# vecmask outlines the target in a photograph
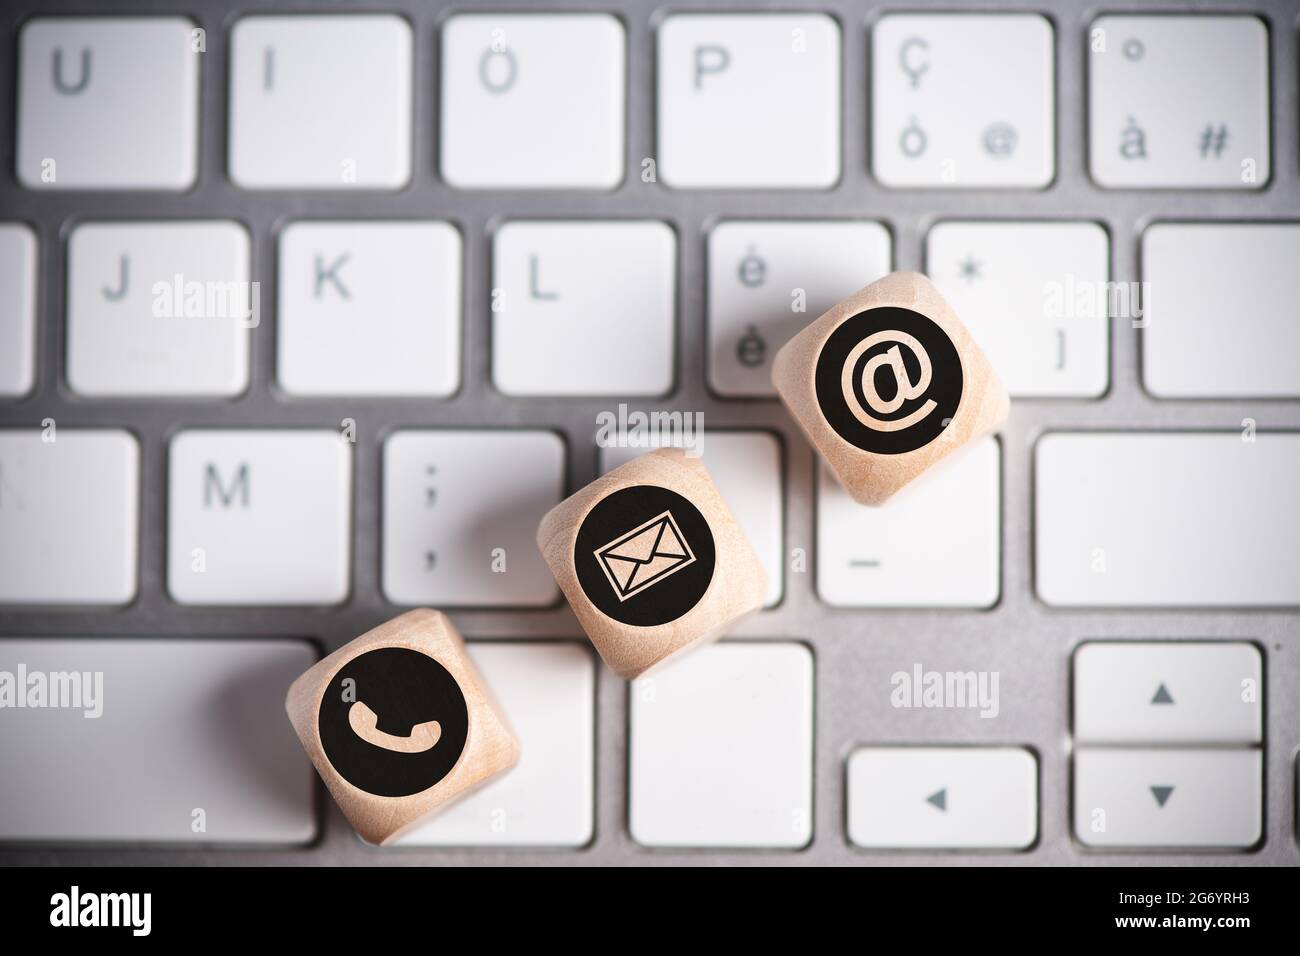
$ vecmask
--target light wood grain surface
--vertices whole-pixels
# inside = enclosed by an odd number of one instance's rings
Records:
[[[693,648],[722,636],[734,624],[762,606],[767,588],[766,575],[760,561],[700,459],[676,449],[662,449],[645,454],[607,473],[555,507],[542,519],[537,536],[539,548],[580,623],[607,665],[619,676],[628,679],[643,676]],[[632,626],[607,617],[588,598],[579,582],[573,558],[577,535],[585,517],[597,503],[620,489],[645,484],[667,488],[687,498],[704,516],[714,537],[717,558],[712,581],[696,605],[678,619],[654,626]]]
[[[516,735],[465,650],[463,639],[443,612],[417,608],[368,632],[326,657],[293,682],[286,698],[287,713],[308,755],[335,800],[359,834],[369,842],[384,845],[393,842],[406,832],[517,763],[520,749]],[[452,675],[464,695],[468,711],[468,735],[461,757],[449,773],[427,790],[405,797],[379,796],[354,787],[333,768],[325,753],[317,726],[322,697],[336,673],[349,661],[369,651],[386,647],[408,648],[432,657]]]
[[[807,437],[851,496],[859,503],[879,505],[946,456],[1001,426],[1009,411],[1009,397],[981,349],[930,280],[918,272],[894,272],[838,303],[789,341],[774,357],[772,380],[784,404]],[[890,306],[908,309],[928,317],[952,340],[961,361],[964,391],[952,420],[938,438],[914,450],[898,454],[877,454],[858,447],[843,439],[824,418],[816,396],[815,371],[820,353],[828,338],[845,320],[867,310]]]

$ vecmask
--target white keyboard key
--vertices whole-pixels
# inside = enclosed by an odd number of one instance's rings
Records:
[[[518,430],[413,430],[394,433],[383,444],[383,586],[386,597],[395,604],[453,606],[543,606],[558,600],[559,591],[535,544],[536,521],[563,498],[565,450],[563,442],[554,432]]]
[[[1054,176],[1054,35],[1048,19],[1036,14],[954,14],[886,14],[873,29],[872,106],[873,174],[890,187],[1046,187]]]
[[[889,747],[860,748],[852,753],[847,764],[848,835],[852,843],[865,848],[1024,849],[1034,842],[1037,832],[1037,760],[1028,750],[1017,747]]]
[[[19,676],[58,675],[67,693],[56,706],[5,708],[0,724],[0,749],[22,772],[0,774],[0,839],[28,841],[136,841],[199,844],[303,844],[316,835],[314,774],[283,713],[284,688],[317,659],[308,643],[296,640],[230,639],[41,639],[0,639],[0,674]],[[17,693],[31,699],[20,681]]]
[[[54,426],[40,430],[0,430],[0,604],[126,604],[136,596],[137,576],[140,450],[137,440],[129,432],[113,429],[78,430]]]
[[[493,338],[493,380],[502,392],[512,395],[662,395],[671,389],[673,376],[676,238],[670,227],[659,221],[586,222],[509,222],[498,231],[494,239]]]
[[[581,847],[591,840],[594,830],[594,723],[595,663],[588,647],[572,642],[499,643],[471,642],[469,652],[521,741],[521,758],[512,771],[456,803],[398,841],[397,846],[536,846]]]
[[[1090,29],[1089,80],[1090,167],[1093,178],[1104,187],[1184,188],[1189,187],[1258,189],[1270,178],[1268,30],[1255,15],[1106,15],[1094,20]]]
[[[1262,761],[1259,749],[1104,749],[1083,747],[1077,750],[1074,759],[1074,828],[1076,838],[1090,847],[1247,848],[1256,843],[1262,834]]]
[[[770,377],[772,357],[787,340],[840,300],[888,273],[891,266],[891,234],[880,223],[861,221],[732,221],[719,224],[709,235],[708,320],[710,357],[709,378],[711,387],[725,396],[776,396]]]
[[[91,223],[75,227],[68,244],[68,383],[74,391],[91,396],[233,396],[245,391],[249,380],[249,330],[261,321],[260,285],[249,283],[250,239],[242,224],[226,221],[172,221],[168,222]]]
[[[450,184],[463,188],[573,188],[612,189],[622,181],[624,169],[626,40],[621,21],[607,14],[494,14],[453,15],[442,28],[441,173]]]
[[[458,231],[446,222],[311,222],[294,222],[281,233],[279,265],[278,378],[281,386],[292,395],[386,395],[444,397],[456,392],[460,382],[462,240]]]
[[[1300,369],[1295,361],[1300,352],[1300,324],[1294,318],[1295,303],[1300,297],[1300,226],[1294,224],[1164,223],[1150,227],[1142,238],[1142,279],[1153,291],[1146,306],[1142,336],[1143,383],[1150,392],[1161,398],[1300,398]],[[1224,340],[1225,322],[1233,328],[1230,347]]]
[[[351,445],[338,433],[330,430],[203,430],[180,431],[171,441],[169,459],[168,540],[168,587],[173,598],[183,604],[233,605],[334,604],[344,600],[349,591],[352,465]]]
[[[658,30],[658,177],[676,188],[830,188],[839,180],[841,143],[841,34],[835,19],[819,13],[764,13],[690,14],[669,15]]]
[[[638,680],[630,686],[629,826],[633,839],[644,846],[801,848],[812,839],[813,659],[806,645],[791,643],[726,642],[703,647],[667,670]]]
[[[29,227],[16,223],[0,223],[0,398],[21,397],[32,389],[35,379],[35,285],[37,270],[37,242]]]
[[[739,431],[729,432],[709,430],[702,437],[702,460],[747,539],[757,552],[769,582],[765,605],[771,607],[780,602],[783,589],[783,509],[781,451],[777,438],[770,433],[759,431]],[[601,449],[600,470],[606,472],[645,453],[646,448],[606,447]]]
[[[142,189],[183,191],[194,185],[197,169],[199,66],[203,58],[193,21],[179,17],[36,18],[24,24],[19,42],[17,177],[30,189]]]
[[[951,306],[971,331],[1012,397],[1099,397],[1108,384],[1108,238],[1104,229],[1091,222],[944,222],[931,229],[927,241],[927,271]]]
[[[1037,443],[1035,477],[1037,594],[1048,604],[1067,606],[1172,607],[1292,606],[1300,603],[1300,580],[1292,560],[1292,545],[1300,536],[1300,434],[1257,432],[1249,442],[1239,433],[1054,433]]]
[[[1258,743],[1262,741],[1262,661],[1258,648],[1247,642],[1087,642],[1075,652],[1073,667],[1074,737],[1081,744],[1192,742],[1203,743]]]
[[[397,15],[245,16],[231,29],[229,169],[235,184],[248,189],[401,189],[411,176],[413,38],[409,22]]]
[[[955,454],[881,507],[856,504],[824,466],[819,468],[817,515],[817,590],[823,600],[837,607],[989,607],[997,601],[1000,590],[1000,447],[991,436]]]

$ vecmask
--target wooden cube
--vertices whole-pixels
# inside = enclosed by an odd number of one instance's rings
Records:
[[[767,588],[765,571],[700,460],[673,448],[645,454],[613,470],[556,506],[543,518],[537,536],[539,548],[583,628],[608,666],[621,677],[634,679],[689,649],[719,637],[742,617],[762,606]]]
[[[344,814],[363,838],[372,843],[388,844],[450,803],[515,765],[519,755],[519,743],[466,652],[463,641],[444,613],[422,608],[408,612],[368,632],[323,659],[293,682],[286,697],[286,711],[307,753]]]
[[[1001,426],[1010,408],[1007,393],[980,348],[928,278],[918,273],[894,272],[838,303],[783,346],[774,357],[772,380],[784,404],[851,496],[861,504],[880,504],[951,452]]]

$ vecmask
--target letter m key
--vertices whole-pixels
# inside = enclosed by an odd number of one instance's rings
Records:
[[[249,504],[250,486],[250,471],[246,462],[240,464],[231,479],[223,484],[221,475],[216,464],[209,462],[205,467],[204,490],[204,508],[211,508],[215,499],[224,508],[229,508],[238,500],[241,507],[247,508]]]

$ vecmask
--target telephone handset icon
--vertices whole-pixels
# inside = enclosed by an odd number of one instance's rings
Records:
[[[369,794],[386,797],[403,797],[426,791],[451,774],[468,746],[470,705],[452,673],[435,658],[413,648],[392,646],[371,649],[342,664],[321,696],[317,719],[322,748],[331,766],[349,784]]]
[[[363,740],[375,746],[391,751],[407,754],[423,753],[433,748],[441,737],[441,725],[436,719],[414,725],[406,736],[391,734],[378,729],[378,715],[362,701],[355,701],[349,710],[348,723],[354,733]]]

